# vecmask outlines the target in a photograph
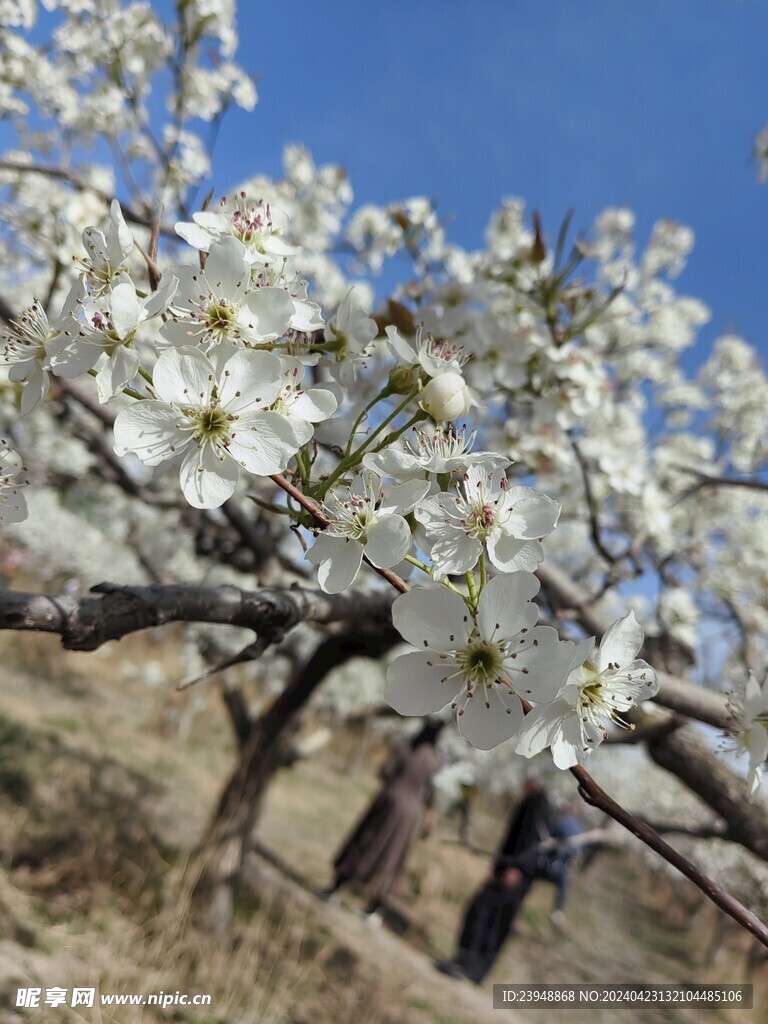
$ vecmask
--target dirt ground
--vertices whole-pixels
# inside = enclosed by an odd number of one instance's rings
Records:
[[[443,819],[414,851],[396,903],[412,925],[404,934],[368,927],[354,893],[332,907],[314,893],[327,882],[333,853],[375,789],[376,749],[363,758],[350,737],[283,772],[270,792],[244,885],[237,898],[236,919],[225,943],[196,932],[187,919],[183,871],[189,852],[204,828],[233,760],[232,738],[215,683],[180,695],[157,678],[178,679],[175,632],[154,639],[134,638],[97,655],[63,655],[51,638],[11,635],[0,637],[0,1024],[23,1021],[133,1023],[170,1020],[200,1024],[483,1024],[501,1020],[596,1022],[698,1021],[702,1013],[669,1009],[606,1011],[492,1010],[491,985],[495,982],[731,982],[746,981],[745,938],[729,930],[719,960],[704,966],[716,913],[697,902],[686,882],[669,882],[633,854],[608,852],[576,878],[562,930],[549,920],[553,892],[544,882],[533,889],[513,935],[488,982],[479,988],[446,978],[434,970],[433,959],[450,954],[464,903],[487,873],[488,858],[457,843],[455,822]],[[103,993],[210,993],[210,1007],[109,1006],[16,1008],[18,987],[91,986]],[[477,848],[492,850],[504,826],[504,808],[485,805],[476,816],[471,839]],[[703,1016],[712,1023],[761,1018],[761,1010],[724,1013],[713,1009]],[[754,975],[756,1006],[768,1003],[766,967]]]

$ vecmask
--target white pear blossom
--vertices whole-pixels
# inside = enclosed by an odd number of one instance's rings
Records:
[[[391,568],[403,560],[410,550],[412,541],[410,526],[404,518],[425,495],[429,486],[429,482],[412,480],[390,488],[383,494],[380,480],[375,474],[364,472],[354,479],[345,498],[333,493],[323,508],[331,523],[316,539],[305,558],[319,566],[318,578],[321,588],[328,593],[339,593],[353,584],[359,572],[364,554],[377,568]]]
[[[441,493],[425,500],[415,511],[416,518],[425,527],[431,557],[435,565],[435,579],[441,579],[446,575],[466,573],[476,565],[484,546],[493,565],[503,572],[533,571],[544,557],[539,539],[549,534],[556,526],[560,511],[559,505],[547,496],[529,487],[508,484],[504,469],[477,464],[469,467],[455,493]]]
[[[572,661],[573,643],[559,640],[554,628],[536,625],[538,611],[532,600],[540,586],[535,576],[523,572],[496,576],[483,589],[474,616],[460,595],[440,585],[414,589],[398,598],[393,604],[393,621],[400,634],[418,650],[397,657],[389,667],[384,697],[395,710],[404,715],[424,715],[437,712],[450,703],[456,711],[459,731],[474,746],[487,750],[515,736],[524,718],[521,699],[548,700],[557,692]]]
[[[157,290],[144,299],[140,298],[132,281],[125,280],[104,291],[82,300],[78,313],[72,315],[63,327],[56,350],[49,360],[49,367],[56,375],[66,379],[71,379],[86,373],[94,367],[102,356],[106,357],[96,376],[100,403],[105,403],[124,391],[137,374],[140,360],[135,344],[140,327],[148,320],[165,312],[176,291],[178,283],[175,277],[168,275]]]
[[[276,401],[270,406],[271,410],[278,413],[288,420],[300,445],[304,445],[311,439],[315,424],[325,421],[336,411],[337,405],[336,397],[329,389],[321,387],[311,387],[305,390],[301,386],[307,367],[297,358],[286,356],[279,356],[283,380],[283,387]]]
[[[379,332],[375,321],[370,318],[361,305],[360,289],[352,287],[339,305],[335,315],[325,327],[324,336],[330,351],[334,352],[336,363],[331,368],[338,380],[346,386],[352,386],[369,355],[369,346]]]
[[[49,391],[50,379],[47,367],[61,333],[61,326],[74,311],[81,290],[77,285],[71,290],[59,318],[51,324],[41,303],[37,300],[14,320],[9,325],[2,338],[2,348],[0,352],[0,362],[10,367],[8,377],[12,383],[26,382],[21,399],[21,414],[25,415],[36,408]]]
[[[429,332],[424,331],[423,325],[418,326],[413,344],[406,340],[394,326],[387,326],[386,331],[388,345],[398,362],[406,366],[419,366],[431,379],[447,372],[452,372],[460,375],[462,368],[468,357],[464,355],[462,347],[454,345],[443,338],[436,338]]]
[[[268,352],[239,351],[222,364],[218,374],[210,360],[196,348],[171,349],[161,355],[153,371],[153,387],[159,399],[139,401],[119,413],[114,425],[115,450],[119,456],[131,451],[150,467],[183,453],[180,474],[181,487],[188,502],[196,508],[216,508],[233,494],[241,467],[261,477],[283,471],[300,444],[288,419],[268,409],[285,386],[279,358]]]
[[[731,711],[736,721],[733,732],[736,750],[740,753],[746,752],[749,756],[748,775],[748,795],[750,800],[754,799],[759,789],[768,756],[768,673],[760,685],[754,673],[750,672],[746,686],[743,701],[731,701]]]
[[[186,346],[198,344],[218,362],[223,361],[247,343],[260,343],[277,339],[290,328],[295,312],[294,302],[284,288],[267,286],[251,289],[251,271],[242,242],[231,236],[212,241],[204,270],[181,266],[174,269],[179,285],[174,304],[175,317],[162,327],[161,336],[171,344]]]
[[[127,271],[127,261],[133,249],[134,244],[132,235],[125,222],[119,202],[113,199],[105,230],[92,226],[84,229],[82,239],[88,256],[78,261],[86,274],[93,294],[98,294],[110,288],[115,280]]]
[[[403,438],[379,452],[366,454],[363,458],[363,465],[383,476],[390,476],[397,480],[402,480],[422,477],[426,474],[437,476],[454,473],[476,463],[481,463],[487,467],[505,467],[508,461],[503,456],[488,452],[471,452],[477,431],[467,434],[466,427],[460,431],[450,430],[431,433],[414,428],[412,438]]]
[[[224,237],[235,237],[243,244],[247,261],[252,266],[296,256],[301,252],[301,247],[289,244],[283,236],[287,228],[288,218],[283,212],[264,200],[249,201],[246,192],[242,191],[233,196],[231,203],[222,198],[219,211],[204,211],[193,214],[193,223],[180,222],[175,225],[176,232],[192,246],[202,252],[209,252],[212,243]]]
[[[27,481],[19,477],[25,470],[20,456],[3,438],[0,442],[0,524],[18,523],[28,518],[28,510],[25,495],[19,490]]]
[[[552,702],[537,706],[526,717],[516,751],[529,758],[550,746],[556,767],[565,769],[585,762],[607,734],[606,723],[626,725],[621,717],[639,702],[653,697],[658,691],[656,675],[651,666],[636,656],[644,640],[643,631],[632,610],[607,630],[598,649],[592,639],[578,643],[571,671],[563,688]]]

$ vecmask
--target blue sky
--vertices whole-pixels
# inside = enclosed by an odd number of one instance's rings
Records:
[[[270,5],[240,0],[241,63],[256,76],[261,100],[253,114],[232,113],[223,126],[215,158],[217,192],[256,171],[279,174],[281,146],[291,141],[306,143],[319,162],[338,162],[348,170],[358,202],[385,202],[415,194],[434,196],[456,242],[478,246],[487,217],[503,195],[519,195],[542,212],[551,235],[569,206],[575,208],[575,225],[585,228],[604,205],[626,204],[636,212],[643,239],[656,219],[673,218],[694,227],[698,244],[678,287],[704,300],[713,309],[713,322],[704,332],[705,344],[726,330],[737,330],[768,356],[768,332],[764,326],[768,187],[758,185],[751,155],[753,137],[768,120],[766,57],[768,6],[760,0],[393,0],[382,3],[296,1]]]

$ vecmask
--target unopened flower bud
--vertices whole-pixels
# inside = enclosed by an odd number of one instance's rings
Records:
[[[432,417],[436,422],[445,422],[457,419],[467,414],[471,407],[472,402],[469,390],[462,376],[456,373],[448,372],[431,379],[424,389],[421,396],[420,407]]]

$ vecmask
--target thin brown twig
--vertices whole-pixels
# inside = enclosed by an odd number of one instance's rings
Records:
[[[22,173],[37,174],[64,182],[81,191],[89,191],[107,204],[111,203],[116,197],[92,184],[72,170],[62,167],[10,161],[0,161],[0,171],[8,171]],[[121,201],[121,210],[126,220],[135,224],[153,229],[154,225],[152,219],[133,207]],[[162,226],[158,229],[162,235],[177,240],[178,236],[173,228],[169,226]]]
[[[768,482],[752,478],[736,478],[711,475],[690,467],[675,464],[674,468],[691,475],[697,477],[697,481],[684,491],[676,501],[675,504],[687,499],[707,487],[732,487],[743,488],[760,491],[768,491]]]
[[[317,524],[324,529],[330,525],[330,521],[318,504],[304,494],[282,475],[276,474],[271,476],[272,480],[288,494],[299,505],[312,515]],[[411,588],[404,580],[390,569],[384,569],[376,566],[364,555],[364,560],[374,571],[402,593],[408,592]]]
[[[569,770],[579,783],[579,795],[588,803],[602,810],[660,855],[694,883],[712,902],[757,938],[764,946],[768,947],[768,927],[751,911],[717,884],[678,851],[665,842],[651,827],[627,811],[611,798],[581,766],[575,766]]]

